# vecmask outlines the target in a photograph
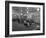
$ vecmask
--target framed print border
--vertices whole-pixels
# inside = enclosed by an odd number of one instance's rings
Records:
[[[5,1],[5,37],[11,37],[22,36],[29,36],[40,35],[44,35],[45,33],[45,3],[41,3],[33,2],[25,2],[13,1]],[[42,5],[43,7],[43,33],[39,33],[35,34],[37,33],[31,34],[24,34],[12,35],[9,34],[9,4],[11,3],[16,4],[14,3],[19,4],[26,4],[31,5],[29,4],[34,5]]]

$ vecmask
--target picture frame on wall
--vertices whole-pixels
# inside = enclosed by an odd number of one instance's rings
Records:
[[[41,3],[33,2],[26,2],[12,1],[5,1],[5,37],[10,37],[23,36],[27,36],[40,35],[44,35],[45,33],[45,3]]]

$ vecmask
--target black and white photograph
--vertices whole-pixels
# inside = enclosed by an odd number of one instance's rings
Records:
[[[12,31],[17,31],[30,30],[40,30],[40,8],[38,7],[18,7],[14,6],[16,7],[12,7]]]
[[[39,36],[41,32],[41,36],[42,35],[44,31],[42,30],[44,30],[43,26],[44,28],[44,23],[43,25],[44,19],[43,20],[44,16],[43,11],[44,13],[43,8],[44,10],[43,6],[44,8],[44,3],[38,3],[38,6],[36,3],[32,3],[28,4],[30,3],[26,4],[27,3],[23,4],[20,4],[23,2],[19,3],[13,2],[10,3],[9,1],[9,7],[6,9],[10,11],[8,12],[7,10],[7,15],[9,13],[9,20],[7,23],[9,22],[9,28],[8,26],[9,30],[9,35],[17,35],[21,34],[19,35],[24,34],[35,34],[33,35],[37,34],[35,35],[39,34]],[[8,16],[7,16],[7,17],[8,17]]]

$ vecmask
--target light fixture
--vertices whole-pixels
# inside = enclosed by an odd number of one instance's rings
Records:
[[[23,15],[22,12],[21,15]]]
[[[37,8],[37,11],[39,11],[39,8]]]

